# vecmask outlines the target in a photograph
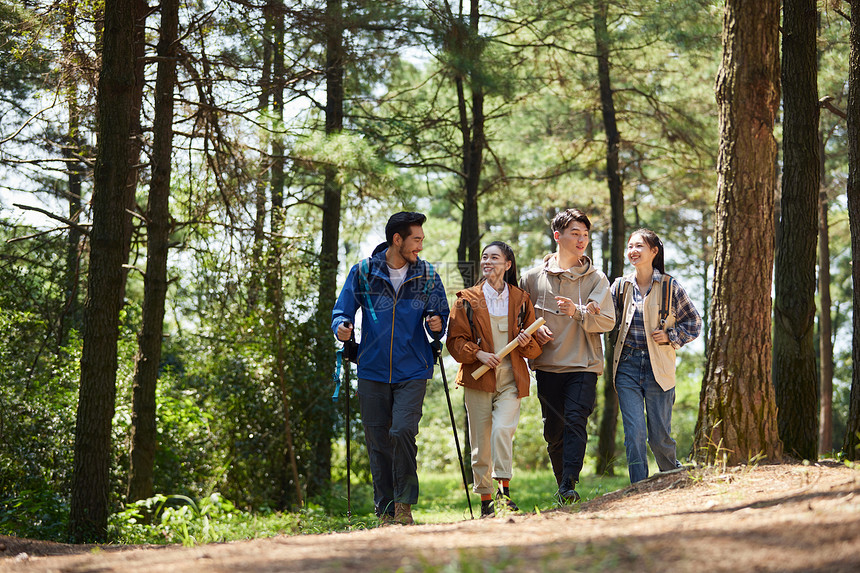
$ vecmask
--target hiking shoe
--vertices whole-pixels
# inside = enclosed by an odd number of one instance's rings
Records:
[[[414,522],[411,511],[411,506],[410,504],[395,502],[395,509],[394,522],[403,525],[413,525]]]
[[[395,522],[395,516],[387,513],[383,513],[382,515],[378,516],[378,526],[381,527],[394,524]]]
[[[503,510],[511,512],[516,512],[520,511],[517,505],[513,501],[510,497],[509,487],[502,490],[497,490],[495,497],[495,501],[500,507]]]
[[[481,500],[481,518],[491,518],[495,517],[494,504],[493,500],[492,499],[488,500]]]
[[[581,498],[577,491],[575,490],[576,480],[569,476],[565,476],[560,483],[557,496],[562,504],[567,504],[578,503]]]

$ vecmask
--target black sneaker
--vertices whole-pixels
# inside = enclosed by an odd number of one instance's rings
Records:
[[[493,500],[481,500],[481,518],[490,518],[495,517],[494,504]]]
[[[514,503],[510,497],[510,492],[508,487],[504,487],[503,489],[497,490],[495,497],[496,503],[503,509],[510,512],[518,512],[519,510],[518,506]]]
[[[580,502],[581,498],[575,488],[577,482],[571,476],[565,476],[562,480],[557,493],[557,496],[562,504],[571,504]]]

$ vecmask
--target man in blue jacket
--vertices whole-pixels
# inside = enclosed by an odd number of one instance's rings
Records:
[[[373,483],[375,508],[381,524],[393,523],[412,524],[411,506],[417,502],[419,490],[417,471],[417,451],[416,438],[427,382],[433,375],[434,355],[428,336],[438,339],[443,335],[449,312],[443,283],[429,263],[420,259],[418,255],[423,248],[424,235],[422,226],[426,219],[422,213],[400,212],[391,216],[386,226],[386,242],[376,248],[373,255],[352,267],[332,313],[332,329],[340,341],[352,338],[356,310],[362,309],[362,334],[358,352],[358,393]]]

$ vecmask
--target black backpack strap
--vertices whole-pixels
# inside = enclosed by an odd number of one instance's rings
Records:
[[[528,303],[524,302],[520,310],[517,321],[519,331],[522,331],[524,327],[524,322],[527,316],[527,304]]]
[[[665,329],[665,325],[670,313],[674,278],[667,274],[664,274],[661,283],[661,305],[659,313],[660,321],[660,327]]]
[[[474,313],[473,309],[471,305],[467,300],[463,299],[463,305],[470,327],[473,339],[480,348],[481,338],[477,336],[477,331],[474,322]]]

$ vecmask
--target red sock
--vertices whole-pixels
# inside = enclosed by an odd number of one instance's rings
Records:
[[[510,487],[509,486],[509,484],[510,480],[498,480],[501,487],[504,488]]]
[[[481,501],[488,501],[493,499],[493,498],[492,494],[481,494]]]

